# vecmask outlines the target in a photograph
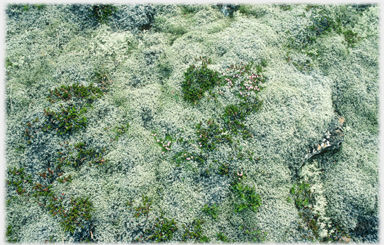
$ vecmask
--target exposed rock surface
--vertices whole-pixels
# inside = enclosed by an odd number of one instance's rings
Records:
[[[317,155],[324,152],[325,151],[332,150],[340,148],[341,145],[344,140],[344,133],[343,128],[345,120],[344,117],[340,117],[336,116],[332,120],[323,138],[317,143],[315,143],[307,153],[301,165],[300,164],[300,168],[311,158],[315,155]]]

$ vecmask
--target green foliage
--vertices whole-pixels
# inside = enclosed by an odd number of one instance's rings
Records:
[[[129,122],[127,125],[115,126],[114,130],[118,135],[122,135],[123,134],[127,131],[129,127]],[[118,137],[118,136],[116,136],[115,138],[117,141]]]
[[[360,37],[356,35],[358,35],[358,33],[354,33],[352,30],[348,30],[343,32],[346,43],[347,41],[348,46],[353,48],[354,46],[355,48],[355,44],[360,40]]]
[[[65,231],[69,231],[73,234],[76,227],[80,227],[84,228],[84,223],[92,219],[91,212],[95,210],[92,203],[88,199],[90,198],[70,198],[70,203],[71,207],[68,211],[63,205],[63,197],[59,198],[54,196],[49,202],[47,206],[50,210],[49,212],[54,216],[58,215],[61,219],[61,224]]]
[[[238,10],[239,12],[247,16],[247,17],[252,16],[256,18],[258,18],[263,17],[266,13],[265,11],[257,9],[254,8],[255,5],[243,4],[245,5],[241,5]]]
[[[216,205],[218,204],[215,204],[211,207],[207,206],[209,205],[207,203],[202,209],[202,211],[209,215],[211,215],[213,219],[217,220],[217,216],[219,211],[219,206]]]
[[[161,214],[161,218],[156,218],[157,223],[155,223],[154,228],[155,226],[155,231],[153,235],[149,236],[148,239],[154,239],[156,243],[157,242],[165,242],[170,241],[173,237],[173,233],[177,231],[178,229],[176,225],[177,223],[174,219],[170,220],[169,220],[165,218],[163,219]]]
[[[149,202],[148,197],[143,195],[142,198],[142,204],[138,207],[134,207],[134,208],[136,212],[134,215],[134,217],[138,218],[140,215],[144,215],[143,214],[148,216],[150,209],[151,211],[150,207],[153,201]],[[128,202],[127,205],[132,206],[132,203],[130,202]],[[128,209],[131,210],[131,208]]]
[[[67,151],[59,151],[58,154],[60,158],[55,163],[59,170],[63,164],[69,165],[78,168],[85,163],[90,165],[95,164],[101,165],[105,164],[109,161],[103,158],[101,151],[97,155],[97,150],[91,147],[87,148],[85,142],[79,142],[73,145],[69,145],[68,140],[62,143],[64,144],[59,143]],[[104,152],[106,149],[101,150]]]
[[[8,224],[6,232],[6,236],[7,242],[14,243],[18,242],[17,241],[17,239],[13,239],[9,238],[11,237],[13,232],[12,227],[13,226],[9,225]]]
[[[244,139],[252,137],[249,131],[245,127],[243,122],[247,116],[254,112],[258,111],[261,107],[262,101],[257,98],[257,93],[263,89],[259,86],[264,83],[266,78],[262,74],[263,70],[267,65],[267,60],[261,60],[261,62],[255,65],[253,61],[250,62],[245,65],[237,66],[232,65],[228,70],[229,74],[222,75],[230,88],[239,86],[238,93],[235,95],[241,100],[237,105],[231,104],[225,107],[223,115],[221,117],[224,122],[225,127],[231,132],[236,135],[241,132]],[[256,69],[255,75],[253,69]],[[252,96],[253,93],[256,96]]]
[[[310,203],[315,202],[314,198],[310,189],[310,184],[303,181],[296,183],[290,190],[290,192],[295,198],[295,205],[298,210],[299,214],[303,221],[300,225],[299,229],[305,230],[305,226],[309,228],[313,232],[313,236],[311,235],[305,237],[311,240],[315,241],[320,238],[319,235],[319,228],[318,222],[320,218],[319,214],[315,212]]]
[[[182,15],[194,14],[198,12],[198,8],[195,7],[195,5],[191,5],[181,4],[183,5],[179,5]]]
[[[318,37],[331,33],[333,31],[340,35],[343,35],[346,42],[348,46],[353,48],[358,41],[362,38],[357,36],[359,35],[346,27],[350,25],[353,27],[358,18],[357,13],[352,10],[354,8],[349,8],[346,6],[338,6],[335,13],[330,13],[324,6],[320,5],[307,5],[306,10],[309,14],[309,19],[311,20],[312,24],[308,26],[302,31],[293,39],[301,40],[301,43],[298,49],[306,48],[310,45],[315,43]],[[307,17],[305,13],[303,13],[303,17]],[[295,46],[288,45],[288,47],[293,47]]]
[[[47,100],[51,103],[56,102],[54,101],[56,100],[52,98],[60,99],[59,98],[64,101],[68,101],[73,98],[74,99],[78,98],[76,99],[88,100],[87,103],[92,103],[94,100],[99,98],[103,96],[103,92],[102,89],[94,86],[93,87],[94,83],[92,83],[88,86],[83,86],[82,84],[76,83],[68,86],[64,85],[63,85],[59,88],[55,88],[53,91],[49,89],[50,95],[47,96]]]
[[[27,185],[28,184],[32,183],[32,179],[31,175],[27,175],[24,168],[18,169],[17,170],[15,166],[14,169],[8,169],[8,179],[6,180],[7,184],[7,188],[14,187],[18,195],[19,195],[23,196],[26,191],[26,189],[25,189]]]
[[[117,11],[117,7],[110,4],[106,4],[106,5],[101,4],[99,5],[93,5],[90,10],[91,12],[90,17],[95,17],[98,22],[102,24],[107,24],[109,17],[113,15],[113,13]]]
[[[291,10],[292,10],[292,9],[291,5],[286,4],[282,4],[278,6],[284,11]]]
[[[228,176],[229,168],[229,164],[223,164],[223,162],[219,168],[219,174]]]
[[[261,206],[261,200],[260,196],[256,194],[254,188],[255,187],[251,188],[248,186],[244,185],[239,181],[238,181],[231,184],[231,188],[237,197],[240,199],[238,203],[235,203],[235,212],[240,212],[243,210],[250,209],[254,211],[255,212],[257,212],[257,208]]]
[[[159,146],[162,148],[162,153],[164,153],[170,151],[172,146],[172,142],[175,141],[169,134],[165,134],[165,135],[164,139],[160,139],[156,137],[157,133],[153,131],[151,135],[155,137],[154,138]]]
[[[82,115],[88,110],[85,108],[80,108],[74,105],[69,107],[65,108],[61,105],[61,112],[57,112],[48,108],[44,109],[44,115],[46,118],[46,123],[42,129],[44,130],[42,131],[56,130],[57,134],[61,135],[74,130],[76,130],[87,127],[87,119]],[[28,136],[30,135],[25,135]]]
[[[310,186],[309,184],[303,181],[297,184],[294,184],[290,191],[290,192],[296,196],[295,204],[298,209],[300,209],[305,206],[308,206],[309,202],[309,198],[311,197],[311,193]]]
[[[230,240],[226,237],[228,236],[226,236],[221,232],[220,232],[216,234],[218,239],[219,240],[225,242],[230,242]]]
[[[262,233],[260,230],[252,229],[254,230],[246,229],[244,228],[247,239],[249,242],[249,240],[253,242],[264,242],[266,239],[267,232]]]
[[[210,70],[207,65],[211,63],[211,59],[201,58],[200,59],[196,59],[196,61],[201,60],[202,62],[202,66],[198,67],[194,65],[191,65],[184,74],[185,79],[182,84],[183,98],[187,101],[193,104],[197,104],[199,100],[203,97],[206,91],[212,89],[215,85],[220,84],[221,79],[222,80],[217,71]]]
[[[6,58],[6,67],[9,68],[7,67],[12,67],[13,65],[13,63],[8,59],[10,58]]]
[[[203,242],[209,242],[209,238],[205,236],[201,237],[202,229],[202,228],[201,224],[205,223],[205,221],[198,219],[194,219],[193,223],[192,221],[192,226],[189,230],[184,224],[182,225],[185,230],[184,235],[183,233],[182,239],[184,242],[188,240],[186,239],[192,239],[196,241]],[[187,226],[190,227],[190,225]]]
[[[198,137],[198,142],[201,148],[211,151],[215,149],[216,149],[216,147],[217,143],[226,142],[231,143],[233,142],[231,136],[227,134],[225,134],[226,130],[225,129],[221,129],[218,124],[215,124],[214,120],[210,119],[207,122],[208,127],[203,129],[202,125],[202,121],[196,125],[196,133],[195,133]]]

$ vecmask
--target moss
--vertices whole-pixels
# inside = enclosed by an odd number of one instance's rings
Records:
[[[110,4],[105,4],[107,5],[100,4],[102,5],[93,5],[90,10],[91,12],[90,16],[96,18],[97,21],[102,24],[107,24],[108,21],[110,17],[111,16],[117,11],[117,7]]]
[[[151,210],[150,207],[152,203],[152,200],[150,203],[147,196],[143,195],[142,198],[142,204],[137,207],[133,207],[136,212],[134,215],[135,218],[139,218],[142,215],[147,215],[148,218],[148,214],[150,211]],[[131,207],[132,207],[132,203],[131,202],[127,202],[127,205]],[[131,210],[131,208],[128,209]]]
[[[202,211],[211,216],[215,220],[217,220],[217,216],[219,211],[219,206],[216,205],[218,204],[214,204],[214,205],[210,207],[206,204],[202,209]]]
[[[182,239],[184,242],[188,240],[189,239],[191,239],[195,241],[203,242],[207,242],[209,241],[208,237],[205,236],[201,237],[202,231],[202,227],[201,225],[206,222],[200,219],[194,219],[192,223],[192,227],[190,227],[190,225],[187,226],[191,228],[187,228],[183,223],[184,233]]]
[[[261,200],[260,195],[256,194],[255,189],[241,183],[241,180],[245,179],[246,175],[241,172],[241,174],[237,173],[234,178],[235,180],[231,185],[231,189],[237,198],[237,202],[234,203],[235,208],[235,212],[242,212],[240,211],[245,210],[249,209],[255,212],[257,212],[259,207],[261,206]]]
[[[228,236],[226,236],[221,232],[217,233],[216,235],[218,239],[219,240],[225,242],[230,242],[230,240],[226,237]]]
[[[220,83],[221,79],[218,72],[212,70],[207,67],[212,61],[209,59],[199,57],[202,63],[201,67],[196,67],[195,65],[191,65],[184,74],[185,79],[182,84],[183,98],[187,101],[193,104],[197,104],[199,100],[203,97],[205,92],[211,89],[215,86]]]
[[[153,240],[156,242],[165,242],[170,241],[173,237],[173,233],[174,233],[178,230],[177,225],[177,223],[174,219],[170,220],[166,219],[168,218],[163,218],[162,214],[161,217],[156,219],[157,223],[155,223],[154,228],[155,229],[154,234],[148,237],[148,239]]]
[[[256,5],[252,5],[244,4],[245,5],[241,5],[238,10],[241,14],[243,14],[249,17],[250,16],[252,16],[256,18],[260,18],[264,16],[267,13],[264,10],[256,8],[253,7]]]

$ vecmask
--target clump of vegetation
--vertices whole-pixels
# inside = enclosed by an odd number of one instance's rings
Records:
[[[238,10],[239,12],[247,16],[247,17],[252,16],[256,18],[258,18],[263,17],[266,13],[266,11],[261,9],[254,9],[253,6],[255,5],[243,4],[245,5],[241,5]]]
[[[8,242],[15,243],[17,242],[17,239],[13,239],[9,238],[11,237],[13,233],[12,226],[10,225],[7,226],[6,234],[6,238]]]
[[[359,34],[354,32],[351,30],[346,30],[348,31],[344,31],[343,33],[345,40],[346,41],[348,46],[353,48],[357,42],[362,38],[357,35]]]
[[[115,127],[114,131],[119,135],[121,135],[125,133],[128,129],[129,127],[129,122],[127,125],[115,126]],[[116,136],[115,138],[117,141],[118,137],[118,136]]]
[[[195,241],[202,242],[209,242],[209,238],[206,236],[201,237],[202,229],[201,223],[202,224],[206,222],[204,221],[199,219],[195,219],[192,223],[192,225],[191,229],[188,229],[183,223],[183,227],[185,230],[185,232],[183,236],[182,235],[182,239],[184,242],[188,240],[186,239],[194,239]],[[190,225],[187,226],[190,227]]]
[[[165,242],[170,241],[173,237],[173,233],[177,231],[178,230],[177,225],[176,227],[177,223],[174,219],[170,220],[166,219],[168,218],[163,218],[163,217],[162,213],[160,218],[156,218],[157,223],[155,223],[154,227],[155,231],[153,235],[149,236],[148,239],[150,240],[154,239],[155,242]]]
[[[49,204],[46,206],[50,209],[50,213],[54,216],[59,215],[62,220],[60,222],[65,231],[69,231],[73,234],[76,227],[84,228],[83,222],[91,220],[91,212],[94,211],[93,205],[88,199],[90,198],[70,198],[71,209],[66,210],[62,203],[63,198],[56,198],[51,199]]]
[[[221,78],[218,72],[212,70],[206,67],[211,63],[211,59],[201,58],[200,59],[196,59],[196,61],[201,60],[202,62],[201,68],[194,65],[191,65],[184,74],[185,79],[182,84],[183,98],[187,101],[193,104],[197,104],[199,100],[203,97],[205,92],[211,89],[218,84],[220,84]]]
[[[91,12],[90,16],[93,17],[95,17],[98,22],[102,24],[107,24],[108,21],[111,15],[112,17],[113,13],[117,11],[117,7],[110,4],[102,5],[102,4],[100,5],[93,5],[90,10]]]
[[[221,164],[221,166],[219,168],[219,174],[228,176],[229,168],[229,164]]]
[[[318,222],[320,219],[319,213],[315,213],[311,203],[315,201],[310,188],[310,184],[303,181],[293,185],[289,192],[295,197],[295,205],[299,212],[299,217],[303,218],[303,222],[299,228],[305,231],[305,225],[312,231],[313,235],[309,235],[305,238],[311,239],[309,240],[316,241],[319,237],[319,228]]]
[[[83,142],[79,142],[73,145],[69,145],[68,141],[64,141],[62,146],[69,152],[59,151],[58,153],[61,157],[56,161],[56,165],[59,170],[63,164],[72,166],[78,168],[85,163],[89,164],[90,167],[92,164],[96,164],[101,165],[105,164],[109,161],[103,158],[102,153],[96,154],[97,150],[93,148],[85,148],[87,144]],[[105,148],[101,150],[105,153]]]
[[[160,139],[156,137],[157,135],[157,133],[156,132],[152,132],[151,135],[153,136],[157,143],[162,149],[162,153],[164,153],[170,151],[171,149],[172,143],[177,140],[173,138],[172,137],[170,134],[166,133],[164,139]]]
[[[207,158],[204,156],[200,154],[192,153],[190,153],[185,150],[182,151],[177,153],[172,157],[173,163],[174,163],[178,164],[175,166],[179,167],[180,165],[180,163],[191,161],[196,161],[200,164],[201,164],[205,163]]]
[[[208,127],[203,129],[202,125],[202,121],[196,125],[196,134],[198,137],[198,142],[200,147],[206,150],[212,151],[212,150],[216,149],[216,145],[217,143],[226,142],[231,143],[233,142],[231,137],[229,134],[225,134],[226,130],[225,129],[221,129],[218,124],[215,124],[214,120],[210,119],[207,122]]]
[[[134,215],[134,217],[138,218],[140,215],[144,215],[143,214],[148,216],[149,211],[151,210],[150,207],[153,201],[149,202],[148,197],[143,195],[142,198],[142,202],[144,203],[138,207],[134,207],[134,208],[136,212]],[[127,205],[131,207],[132,207],[132,203],[131,202],[127,202]],[[128,209],[131,210],[131,208]]]
[[[308,26],[295,37],[291,39],[292,41],[296,40],[300,40],[300,45],[295,48],[299,49],[306,48],[310,45],[316,42],[317,38],[333,31],[340,35],[344,36],[345,41],[349,47],[354,47],[361,37],[358,36],[358,34],[349,29],[348,25],[351,24],[353,29],[354,23],[350,21],[349,17],[345,17],[352,14],[352,18],[356,18],[356,16],[353,16],[354,12],[347,13],[347,11],[352,11],[353,8],[349,9],[344,6],[340,6],[340,10],[339,8],[335,15],[329,13],[323,6],[319,5],[307,5],[306,12],[310,12],[309,18],[312,22],[312,24]],[[289,44],[288,47],[293,47],[296,45]],[[307,17],[305,13],[303,13],[303,17]]]
[[[240,226],[239,228],[244,231],[244,233],[246,236],[246,240],[252,242],[264,242],[266,238],[267,232],[264,232],[264,233],[259,230],[255,229],[251,229],[244,224],[245,225]]]
[[[26,191],[25,186],[27,183],[30,184],[32,183],[32,179],[31,175],[29,175],[27,176],[24,170],[26,170],[24,168],[18,169],[17,170],[15,166],[13,170],[12,169],[8,170],[8,178],[6,181],[8,185],[8,189],[10,186],[14,186],[16,189],[17,194],[23,196]]]
[[[279,5],[279,6],[283,11],[292,10],[292,6],[287,4],[283,4]]]
[[[226,236],[221,232],[217,233],[216,235],[218,239],[219,240],[225,242],[232,242],[226,237],[228,236]]]
[[[85,107],[80,109],[75,106],[65,108],[65,110],[61,104],[61,112],[56,112],[48,108],[44,109],[44,114],[48,123],[44,125],[43,130],[44,131],[52,130],[56,130],[57,134],[62,135],[73,130],[77,130],[81,128],[85,128],[87,125],[87,121],[86,117],[82,116],[87,110]]]
[[[95,87],[93,82],[89,86],[85,86],[81,84],[77,83],[74,83],[76,84],[65,86],[67,85],[63,85],[59,88],[55,88],[54,90],[49,89],[50,95],[47,96],[47,100],[51,103],[55,103],[55,96],[57,101],[59,98],[64,101],[68,101],[73,98],[74,99],[78,98],[76,99],[88,100],[89,103],[92,103],[94,100],[99,98],[103,96],[103,92],[101,88]]]
[[[207,203],[202,209],[202,211],[209,215],[211,215],[214,220],[217,220],[217,216],[219,211],[219,206],[216,205],[218,204],[215,204],[211,207],[207,206],[209,205]]]
[[[240,200],[240,201],[234,204],[235,206],[235,212],[240,212],[243,210],[250,209],[255,212],[259,211],[258,210],[257,208],[261,206],[261,199],[259,195],[255,193],[255,187],[252,188],[248,186],[242,184],[241,182],[245,177],[243,173],[241,172],[242,173],[237,173],[235,181],[231,184],[231,188],[234,193]]]

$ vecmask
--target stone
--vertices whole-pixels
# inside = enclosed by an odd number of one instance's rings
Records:
[[[301,163],[300,168],[311,158],[315,155],[317,155],[329,150],[331,150],[338,149],[341,145],[344,140],[344,133],[343,128],[345,120],[345,118],[336,116],[337,117],[334,117],[330,123],[326,132],[322,138],[319,142],[313,145],[304,158],[303,162]]]

